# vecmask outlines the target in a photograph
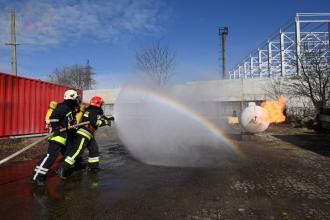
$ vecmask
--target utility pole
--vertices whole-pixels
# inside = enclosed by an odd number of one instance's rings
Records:
[[[15,21],[15,11],[11,11],[11,42],[6,44],[10,46],[11,46],[11,64],[12,74],[16,76],[17,76],[17,59],[16,50],[16,46],[20,44],[17,44],[16,42],[16,38]]]
[[[328,64],[330,64],[330,22],[328,22]]]
[[[222,79],[226,79],[226,38],[228,34],[228,27],[220,27],[219,30],[219,35],[221,38],[221,52],[220,56],[222,71]]]
[[[298,76],[300,73],[301,65],[300,61],[301,49],[301,38],[300,27],[300,23],[298,13],[295,18],[295,27],[296,43],[296,72]]]

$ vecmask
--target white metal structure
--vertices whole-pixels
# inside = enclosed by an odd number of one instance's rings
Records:
[[[300,55],[302,48],[315,49],[322,51],[322,55],[324,58],[329,60],[330,56],[329,49],[330,45],[329,41],[330,23],[330,13],[297,13],[295,17],[290,19],[286,24],[281,27],[279,31],[274,34],[261,44],[228,73],[227,78],[231,79],[252,78],[274,77],[281,76],[288,76],[299,73],[299,65],[298,58]],[[292,60],[295,60],[297,64],[293,64]]]

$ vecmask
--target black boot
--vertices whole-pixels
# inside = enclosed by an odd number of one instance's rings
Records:
[[[88,166],[88,170],[92,173],[97,173],[101,170],[100,169],[99,163],[89,163]]]
[[[78,156],[72,168],[73,171],[79,171],[83,169],[86,169],[87,165],[86,162],[84,162],[83,158],[80,156],[79,158]]]
[[[59,169],[55,170],[55,173],[63,180],[65,180],[68,176],[68,170],[70,169],[71,165],[64,161]]]
[[[100,168],[90,168],[88,169],[90,173],[95,174],[99,172],[100,170]]]
[[[55,173],[63,180],[65,180],[67,178],[66,173],[66,171],[61,167],[57,169],[56,168]]]
[[[45,176],[43,175],[38,175],[34,180],[32,176],[31,183],[32,183],[38,186],[45,186]]]

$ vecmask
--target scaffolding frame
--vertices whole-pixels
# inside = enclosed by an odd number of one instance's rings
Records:
[[[244,58],[241,62],[228,72],[229,79],[263,78],[280,77],[278,76],[284,77],[291,76],[295,74],[299,74],[301,68],[300,65],[299,58],[301,55],[301,51],[306,47],[310,50],[316,49],[322,52],[322,57],[326,60],[330,61],[330,54],[329,50],[330,44],[329,34],[330,30],[330,13],[298,13],[292,18],[277,31]]]

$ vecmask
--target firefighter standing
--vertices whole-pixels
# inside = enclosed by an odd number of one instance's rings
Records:
[[[79,97],[76,91],[72,90],[67,90],[64,94],[64,101],[58,104],[54,110],[49,118],[51,129],[53,135],[48,138],[48,149],[46,154],[38,163],[33,172],[31,181],[39,186],[43,186],[45,183],[45,178],[47,173],[49,169],[55,161],[60,151],[63,152],[68,141],[73,135],[75,129],[70,129],[64,132],[60,132],[60,128],[71,128],[76,123],[75,116],[76,111],[79,106]]]
[[[82,153],[85,148],[89,149],[88,161],[88,166],[90,170],[95,172],[99,170],[99,151],[97,143],[94,137],[94,133],[98,128],[106,125],[111,126],[111,120],[115,119],[112,117],[108,118],[105,116],[101,107],[104,102],[102,98],[98,96],[93,96],[90,101],[90,105],[86,108],[82,118],[82,122],[90,121],[90,123],[84,127],[79,128],[76,133],[75,137],[73,141],[73,145],[71,149],[69,149],[66,157],[61,166],[57,171],[58,175],[63,179],[65,179],[68,170],[73,166],[76,161],[78,156]]]

